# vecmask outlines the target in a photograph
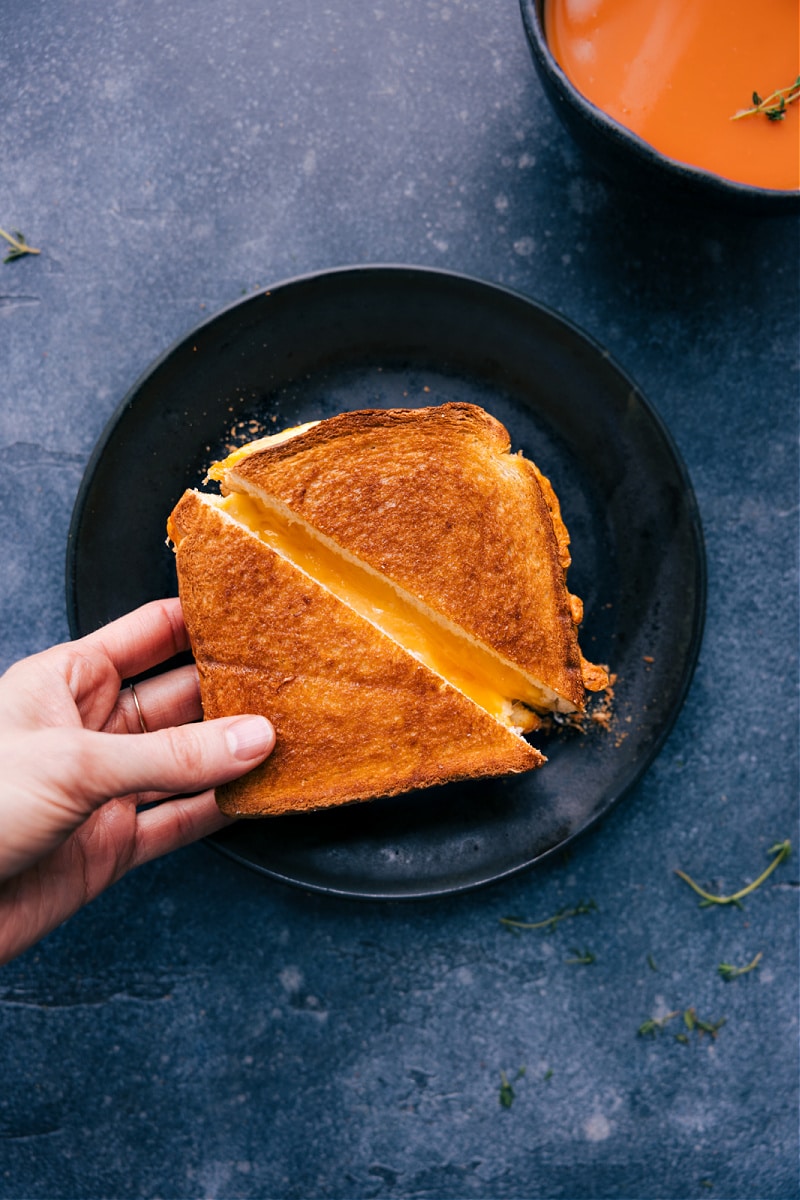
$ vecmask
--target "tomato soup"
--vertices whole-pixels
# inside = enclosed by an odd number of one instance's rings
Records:
[[[586,98],[669,157],[738,182],[774,189],[800,189],[800,99],[785,101],[799,90],[796,84],[800,71],[800,7],[797,0],[545,0],[545,32],[548,44],[565,73]],[[770,119],[763,111],[731,119],[779,90],[784,90],[783,119]],[[777,95],[768,107],[781,103]]]

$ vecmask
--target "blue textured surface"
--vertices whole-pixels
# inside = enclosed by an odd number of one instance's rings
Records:
[[[62,567],[70,512],[89,453],[118,401],[153,358],[205,316],[259,285],[342,263],[402,261],[451,268],[512,286],[559,310],[608,347],[668,423],[694,480],[708,545],[709,599],[705,640],[693,686],[675,731],[640,787],[562,861],[460,899],[405,905],[333,902],[269,883],[199,846],[140,870],[0,974],[0,1189],[2,1197],[416,1197],[797,1197],[797,859],[789,860],[742,909],[701,910],[673,868],[730,892],[764,868],[771,844],[797,834],[798,256],[798,221],[653,212],[596,178],[562,133],[536,81],[515,2],[265,2],[30,0],[1,31],[0,226],[21,229],[43,254],[0,267],[0,394],[2,666],[67,634]],[[704,1019],[728,1018],[716,1039],[636,1036],[647,1016],[693,1005]],[[515,912],[537,919],[591,896],[598,910],[544,933],[509,936],[497,918]],[[718,962],[746,963],[761,950],[760,968],[728,984],[717,975]],[[524,1064],[510,1109],[499,1105],[501,1070],[512,1080]],[[591,966],[566,963],[576,945],[596,954]]]

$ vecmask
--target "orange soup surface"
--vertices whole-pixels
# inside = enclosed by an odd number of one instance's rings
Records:
[[[731,121],[733,114],[753,106],[753,93],[764,99],[777,90],[789,88],[800,75],[800,6],[797,0],[545,0],[545,30],[548,44],[565,73],[586,98],[669,157],[745,184],[775,189],[800,189],[800,100],[787,104],[783,120],[769,120],[762,112]]]

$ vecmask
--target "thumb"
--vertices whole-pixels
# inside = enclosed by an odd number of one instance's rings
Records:
[[[110,797],[151,791],[169,794],[193,793],[209,789],[238,777],[259,764],[270,754],[275,744],[275,730],[263,716],[245,715],[183,725],[150,733],[130,735],[84,731],[85,744],[81,756],[80,775],[76,783],[91,808]]]

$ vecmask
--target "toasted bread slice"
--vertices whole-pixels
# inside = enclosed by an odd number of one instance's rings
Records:
[[[586,689],[597,690],[608,684],[605,672],[584,660],[576,637],[583,605],[566,590],[565,574],[570,562],[569,538],[553,488],[532,462],[512,452],[506,428],[478,406],[446,404],[425,409],[363,410],[312,423],[248,444],[211,468],[208,476],[220,482],[224,493],[246,495],[259,506],[263,525],[291,523],[354,566],[393,584],[400,605],[424,613],[428,629],[437,626],[460,641],[463,659],[494,659],[493,671],[510,679],[511,695],[534,709],[568,712],[583,709]]]
[[[230,815],[257,816],[310,810],[467,778],[527,771],[545,761],[524,739],[371,622],[248,525],[226,509],[224,499],[187,490],[169,517],[168,532],[175,547],[182,605],[200,675],[204,714],[209,718],[241,712],[264,712],[276,726],[277,742],[271,758],[243,778],[217,789],[217,804]]]

